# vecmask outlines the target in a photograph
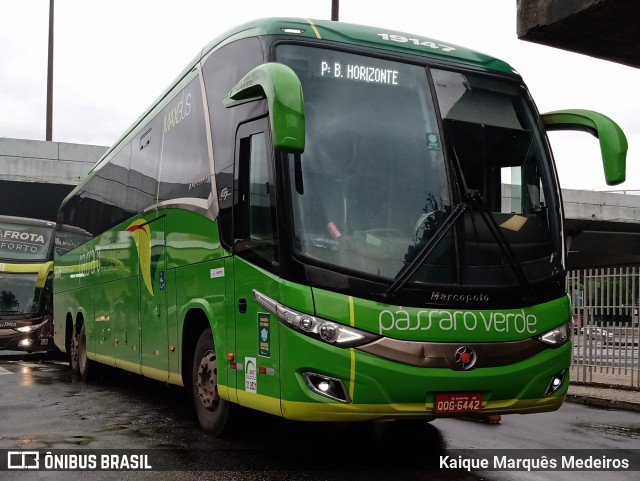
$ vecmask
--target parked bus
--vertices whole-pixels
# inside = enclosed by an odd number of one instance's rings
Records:
[[[608,183],[624,181],[626,138],[616,124],[605,116],[582,109],[539,115],[520,76],[507,63],[473,51],[414,35],[343,23],[294,19],[266,19],[244,25],[212,41],[104,156],[62,203],[57,228],[73,227],[89,233],[55,256],[55,341],[86,380],[104,364],[191,389],[200,425],[208,434],[222,435],[234,404],[297,420],[358,420],[542,412],[558,409],[566,395],[571,354],[571,312],[565,284],[565,249],[560,191],[546,130],[586,130],[599,137]]]
[[[54,223],[42,220],[0,215],[0,349],[31,352],[55,349],[53,341],[52,305],[53,297],[52,283],[53,275],[53,255]]]

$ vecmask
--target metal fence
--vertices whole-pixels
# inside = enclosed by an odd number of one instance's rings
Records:
[[[607,323],[595,321],[588,321],[582,328],[574,330],[573,346],[573,362],[571,370],[571,380],[582,382],[615,385],[623,385],[633,387],[640,387],[640,371],[638,349],[640,332],[638,328],[618,323]]]
[[[572,302],[574,329],[574,352],[571,372],[572,380],[587,383],[617,385],[640,388],[640,367],[639,344],[640,339],[639,310],[640,267],[589,269],[570,272],[567,279],[568,292]]]

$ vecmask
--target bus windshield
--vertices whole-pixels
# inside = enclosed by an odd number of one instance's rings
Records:
[[[36,313],[39,308],[40,296],[42,289],[36,288],[36,273],[16,273],[0,272],[0,315],[13,314],[25,314]]]
[[[487,76],[449,71],[331,50],[297,45],[278,45],[277,60],[291,67],[299,77],[303,87],[307,128],[305,153],[298,157],[290,155],[288,165],[296,249],[302,257],[343,270],[393,281],[426,243],[435,244],[411,280],[412,285],[449,283],[471,286],[515,285],[524,281],[532,283],[550,278],[562,270],[562,249],[557,190],[526,90],[516,82]],[[459,204],[464,204],[464,212],[436,243],[429,242]]]

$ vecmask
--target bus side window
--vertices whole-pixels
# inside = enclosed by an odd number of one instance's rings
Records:
[[[158,202],[182,198],[188,198],[207,199],[211,194],[211,167],[209,157],[202,96],[199,79],[195,78],[181,91],[176,93],[173,98],[162,112],[161,125],[158,121],[158,134],[161,139],[160,146],[161,165],[158,192]]]
[[[240,180],[241,184],[240,195],[240,210],[236,227],[240,240],[236,245],[236,251],[265,268],[272,270],[278,266],[278,261],[275,196],[269,151],[267,132],[260,132],[240,140],[239,147]]]
[[[128,218],[131,214],[126,205],[127,191],[131,154],[131,143],[128,143],[106,164],[92,177],[85,184],[82,190],[77,193],[62,209],[62,216],[58,221],[72,228],[68,232],[69,239],[75,248],[87,241],[93,236],[99,235]],[[83,232],[76,237],[76,232]]]
[[[159,114],[145,126],[136,143],[133,143],[132,156],[127,194],[127,209],[134,213],[139,213],[156,203],[160,146],[162,138],[162,121]]]

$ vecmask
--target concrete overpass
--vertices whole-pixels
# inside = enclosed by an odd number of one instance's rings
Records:
[[[640,265],[640,195],[633,195],[618,193],[562,189],[563,202],[565,213],[565,232],[568,248],[568,268],[575,269],[614,266]]]
[[[517,34],[520,39],[575,52],[635,67],[640,67],[640,21],[640,3],[636,0],[517,0]]]
[[[58,207],[62,200],[103,154],[106,148],[98,146],[0,138],[0,214],[9,214],[55,220]],[[569,245],[568,267],[572,269],[607,266],[640,265],[640,196],[613,193],[562,189],[566,219],[565,232]],[[511,186],[503,186],[503,197],[510,198]]]
[[[640,21],[640,2],[627,0],[517,0],[517,34],[520,39],[575,52],[633,67],[640,68]],[[577,267],[593,267],[605,265],[640,265],[638,253],[640,241],[639,232],[636,225],[638,196],[625,196],[603,193],[563,190],[563,194],[567,219],[566,233],[570,241],[569,250],[570,264]]]
[[[55,220],[58,208],[62,200],[85,175],[105,151],[107,147],[56,142],[0,138],[0,214],[6,214]]]

